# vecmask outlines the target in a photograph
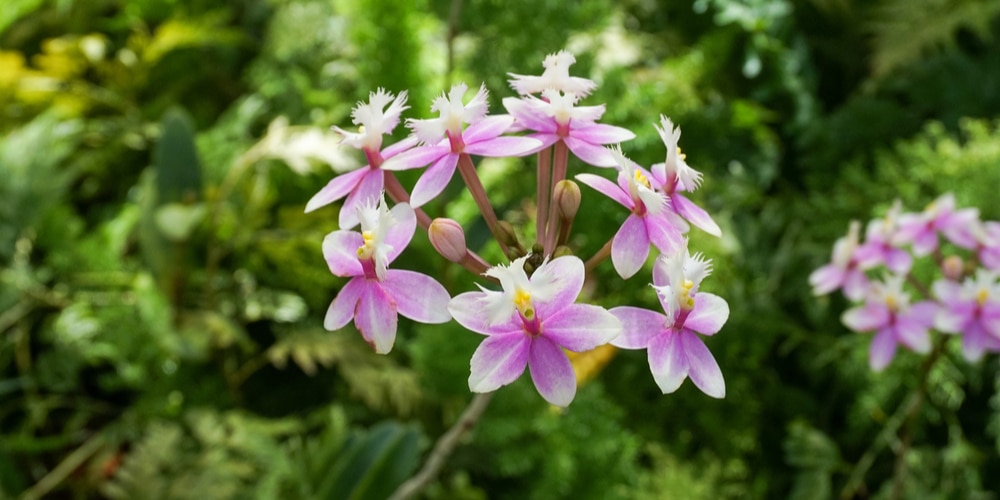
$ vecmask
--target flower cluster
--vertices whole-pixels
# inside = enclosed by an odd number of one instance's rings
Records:
[[[858,332],[876,332],[868,355],[871,368],[879,371],[890,363],[900,345],[917,353],[929,353],[932,349],[931,330],[961,337],[963,356],[970,361],[977,361],[987,352],[1000,352],[1000,226],[1000,222],[982,221],[976,208],[956,208],[955,197],[950,193],[942,196],[917,213],[904,213],[900,202],[896,202],[883,217],[870,221],[863,241],[859,240],[860,224],[853,221],[847,234],[835,243],[831,262],[813,272],[809,279],[815,294],[825,294],[840,289],[850,300],[861,303],[842,314],[842,320],[849,328]],[[931,286],[925,285],[926,277],[913,271],[934,269]],[[920,293],[922,300],[914,301],[908,288]]]
[[[646,349],[654,379],[664,393],[674,392],[688,376],[707,395],[721,399],[726,392],[722,372],[700,336],[717,334],[728,318],[729,306],[720,296],[699,291],[702,280],[710,274],[711,263],[699,254],[690,255],[685,235],[691,224],[717,237],[722,231],[709,215],[685,196],[700,186],[703,175],[689,166],[678,145],[681,130],[663,115],[655,126],[666,148],[665,161],[645,168],[626,158],[620,144],[636,137],[629,129],[597,122],[605,112],[605,105],[579,105],[597,87],[593,81],[568,74],[575,56],[565,51],[545,57],[542,76],[511,75],[511,86],[520,96],[502,99],[508,114],[489,115],[488,93],[483,85],[467,100],[470,88],[461,82],[433,101],[431,119],[406,119],[410,136],[383,149],[383,138],[402,123],[408,95],[378,89],[351,113],[357,132],[334,127],[344,144],[363,151],[368,164],[333,178],[306,206],[307,213],[344,198],[339,217],[340,229],[327,235],[322,247],[331,273],[349,279],[331,303],[324,325],[329,331],[342,328],[351,322],[377,353],[388,353],[395,343],[398,315],[423,323],[457,322],[466,329],[487,336],[471,357],[469,387],[474,392],[491,392],[518,379],[527,368],[538,392],[549,403],[564,407],[573,400],[578,385],[567,351],[585,352],[607,344],[626,349]],[[537,155],[536,242],[525,250],[511,224],[497,218],[471,157],[517,157]],[[601,251],[585,263],[569,246],[571,228],[582,198],[578,184],[567,178],[570,153],[584,164],[614,171],[613,181],[595,173],[578,173],[574,178],[629,209],[623,223]],[[607,308],[579,302],[589,270],[608,257],[622,279],[636,275],[648,261],[651,245],[660,252],[653,268],[650,294],[658,297],[664,313],[627,306]],[[424,210],[448,185],[457,170],[508,262],[491,264],[467,247],[462,225],[445,217],[432,218]],[[418,272],[388,268],[409,243],[418,225],[425,230],[436,251],[490,283],[452,298],[438,280]],[[410,190],[395,177],[396,171],[426,168]]]

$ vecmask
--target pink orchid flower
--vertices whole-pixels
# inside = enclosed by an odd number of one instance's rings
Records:
[[[979,222],[978,209],[972,208],[956,210],[955,196],[951,193],[947,193],[928,205],[921,213],[912,213],[904,214],[899,217],[898,228],[894,236],[893,243],[899,245],[911,242],[914,255],[920,256],[928,255],[938,248],[938,233],[942,232],[949,241],[963,248],[975,248],[974,226]]]
[[[962,349],[964,357],[971,362],[979,361],[986,351],[995,352],[1000,351],[1000,285],[995,272],[979,269],[974,278],[969,278],[962,284],[947,280],[940,280],[934,283],[932,287],[935,295],[942,305],[935,317],[935,327],[942,332],[962,335]]]
[[[901,202],[897,199],[883,218],[870,221],[866,229],[865,242],[855,250],[855,256],[861,269],[869,269],[883,264],[895,274],[904,274],[910,270],[914,259],[909,252],[901,248],[897,238],[898,223],[902,209]]]
[[[868,279],[860,267],[856,255],[856,251],[859,245],[860,221],[851,221],[847,235],[838,239],[834,245],[831,262],[815,270],[809,277],[809,281],[813,288],[813,293],[817,295],[827,294],[842,287],[845,295],[852,300],[861,300],[867,292]]]
[[[509,266],[500,265],[490,269],[484,274],[499,280],[502,291],[493,291],[480,287],[483,291],[460,294],[452,299],[448,308],[455,320],[467,329],[487,336],[471,358],[470,391],[483,393],[493,391],[518,379],[527,367],[535,387],[545,400],[556,406],[568,406],[576,394],[576,380],[571,363],[562,348],[577,352],[590,350],[606,343],[621,333],[620,322],[606,310],[598,306],[574,303],[582,289],[585,273],[584,263],[578,257],[566,256],[543,262],[529,278],[523,269],[527,256],[513,260]]]
[[[843,323],[856,332],[876,331],[869,353],[870,368],[878,372],[886,367],[894,357],[899,344],[924,355],[930,351],[930,338],[928,332],[934,323],[938,305],[932,301],[923,301],[910,305],[908,294],[903,291],[904,275],[894,275],[881,282],[872,282],[865,304],[845,311],[842,317]]]
[[[451,320],[447,308],[450,298],[444,287],[431,277],[412,271],[388,269],[388,265],[400,254],[410,241],[416,228],[416,219],[413,209],[406,203],[397,204],[391,211],[386,208],[384,197],[380,196],[377,206],[374,198],[356,208],[362,232],[339,230],[328,234],[323,243],[324,256],[332,273],[337,276],[351,278],[334,299],[326,315],[324,326],[327,330],[339,330],[352,320],[366,341],[380,354],[388,353],[394,344],[399,314],[418,322],[437,324]]]
[[[667,153],[665,162],[652,165],[650,169],[653,187],[668,196],[669,200],[668,207],[677,214],[707,233],[717,237],[721,236],[721,229],[706,211],[689,200],[682,192],[692,192],[698,188],[702,180],[702,174],[688,165],[685,156],[678,145],[681,133],[680,127],[674,127],[673,122],[667,117],[661,114],[659,126],[653,124],[665,145]]]
[[[510,81],[511,87],[521,95],[540,93],[547,89],[553,89],[565,93],[570,93],[582,97],[590,94],[597,87],[596,83],[591,80],[579,77],[573,77],[569,75],[569,67],[576,62],[575,56],[566,50],[553,54],[549,54],[543,61],[544,70],[542,76],[521,75],[509,73],[512,78]]]
[[[468,104],[463,104],[462,100],[468,89],[467,84],[461,83],[452,87],[449,93],[434,100],[431,110],[440,113],[438,118],[422,120],[409,119],[407,124],[423,145],[389,160],[381,167],[387,170],[406,170],[431,165],[418,180],[413,190],[410,202],[415,207],[419,207],[431,200],[443,191],[453,176],[461,154],[493,157],[522,156],[538,149],[539,141],[530,138],[501,136],[514,123],[514,118],[507,115],[487,117],[487,90],[483,85]],[[463,122],[471,125],[463,132]]]
[[[384,173],[381,169],[384,161],[409,149],[417,144],[417,139],[411,137],[381,150],[383,135],[388,134],[399,124],[401,114],[406,108],[407,95],[405,91],[394,97],[383,89],[370,93],[368,104],[358,103],[352,111],[353,124],[360,125],[358,133],[350,132],[336,127],[332,129],[343,136],[342,143],[362,150],[368,159],[368,165],[335,177],[307,202],[305,211],[308,213],[347,196],[346,200],[339,214],[339,224],[342,229],[348,229],[358,225],[357,209],[363,201],[379,197],[384,188]]]
[[[730,311],[727,301],[716,295],[699,291],[700,282],[712,272],[710,262],[697,254],[691,257],[685,245],[671,256],[661,255],[654,266],[653,287],[666,314],[630,306],[615,307],[609,311],[622,322],[623,334],[611,341],[612,345],[626,349],[647,349],[649,364],[655,381],[664,394],[675,392],[686,378],[690,377],[693,383],[706,395],[716,398],[725,397],[725,382],[718,364],[698,334],[709,336],[716,334],[727,321]]]
[[[637,273],[648,257],[650,242],[663,253],[670,253],[679,248],[683,240],[680,227],[686,227],[685,223],[675,214],[666,208],[669,199],[663,194],[653,190],[648,179],[649,173],[624,156],[619,148],[608,148],[619,167],[617,184],[594,174],[578,174],[576,179],[602,193],[630,210],[630,214],[612,240],[611,255],[613,265],[620,276],[627,279]]]
[[[574,106],[581,96],[570,93],[564,93],[550,88],[542,91],[543,100],[535,97],[517,98],[505,98],[502,103],[515,120],[515,127],[536,132],[527,136],[539,140],[541,144],[534,152],[544,149],[561,140],[573,154],[588,164],[600,167],[612,167],[616,165],[614,158],[603,146],[627,141],[635,138],[635,134],[625,128],[595,123],[605,112],[605,105],[580,107]]]

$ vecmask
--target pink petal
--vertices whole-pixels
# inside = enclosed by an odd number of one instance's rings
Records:
[[[812,292],[816,295],[823,295],[833,291],[840,287],[844,281],[845,275],[844,269],[832,263],[823,266],[814,271],[809,278],[809,283],[813,288]]]
[[[490,392],[515,381],[523,373],[528,361],[528,355],[531,339],[522,332],[501,334],[488,337],[480,344],[471,358],[470,367],[469,387],[471,391],[479,393]]]
[[[370,168],[366,166],[359,169],[336,176],[324,187],[309,200],[304,211],[308,213],[335,201],[345,196],[351,192]]]
[[[357,304],[361,294],[365,287],[366,281],[364,277],[355,277],[349,281],[338,293],[329,307],[324,322],[324,329],[331,331],[335,331],[340,329],[347,325],[354,317]]]
[[[637,136],[631,131],[621,127],[603,124],[588,124],[575,129],[571,121],[570,136],[585,142],[592,144],[615,144],[631,140]]]
[[[571,364],[565,353],[555,344],[544,336],[534,338],[531,342],[528,363],[530,374],[536,388],[545,400],[551,404],[562,407],[568,406],[574,398],[576,390],[576,378]]]
[[[680,231],[665,217],[666,212],[662,212],[658,214],[647,213],[642,217],[649,240],[661,253],[668,254],[672,254],[684,245],[684,238]]]
[[[581,160],[591,165],[599,167],[612,167],[617,166],[614,158],[604,147],[591,144],[582,140],[576,139],[571,136],[562,138],[569,150]]]
[[[357,249],[364,244],[362,237],[358,232],[339,230],[330,233],[325,237],[322,246],[325,259],[332,274],[339,277],[351,277],[363,274],[363,270],[357,256]]]
[[[390,210],[391,216],[395,220],[395,224],[391,225],[386,231],[384,243],[391,246],[392,250],[388,252],[387,257],[388,264],[393,262],[403,250],[407,247],[413,236],[417,225],[415,213],[408,203],[399,203]]]
[[[683,324],[685,328],[705,335],[713,335],[718,332],[728,319],[730,311],[728,304],[724,299],[714,294],[703,292],[698,292],[694,298],[695,303],[693,309]]]
[[[398,155],[416,146],[419,140],[415,135],[411,135],[406,138],[382,150],[380,154],[384,159],[388,159]]]
[[[462,134],[463,141],[468,145],[495,138],[504,133],[514,123],[515,117],[507,115],[496,115],[487,117],[476,123],[469,126]]]
[[[520,99],[507,97],[503,99],[503,105],[515,119],[518,125],[525,127],[527,129],[545,133],[554,133],[557,129],[557,124],[554,118],[548,116],[531,106],[531,104]]]
[[[392,350],[396,335],[398,318],[396,304],[392,297],[376,282],[367,280],[358,301],[355,318],[355,324],[368,344],[379,354],[385,354]]]
[[[426,170],[418,180],[411,195],[411,203],[414,208],[419,207],[428,202],[441,193],[447,186],[453,176],[459,158],[459,154],[448,154],[441,158],[433,165]]]
[[[557,344],[571,351],[578,352],[588,351],[607,343],[621,334],[622,326],[620,320],[602,307],[586,304],[574,304],[543,320],[543,336],[548,338]]]
[[[408,270],[388,270],[385,280],[382,284],[383,288],[389,292],[395,301],[399,314],[416,321],[423,323],[436,324],[448,322],[451,318],[448,309],[450,298],[446,289],[438,282],[429,276]]]
[[[631,214],[616,234],[612,242],[611,254],[613,266],[622,278],[626,279],[637,273],[641,269],[649,254],[650,241],[646,232],[646,227],[641,217]]]
[[[679,341],[679,335],[672,332],[654,336],[650,341],[647,352],[651,370],[654,380],[664,394],[675,392],[679,387],[688,374],[688,362]]]
[[[585,267],[582,260],[574,256],[565,256],[548,261],[545,265],[538,268],[531,277],[531,282],[552,295],[546,300],[535,300],[534,303],[538,317],[547,318],[575,302],[583,286],[585,275]]]
[[[951,308],[942,307],[938,312],[935,318],[934,327],[939,330],[946,333],[952,333],[957,334],[962,333],[966,330],[966,326],[972,319],[968,314]]]
[[[609,342],[616,347],[627,349],[646,349],[653,337],[660,335],[667,331],[666,321],[667,317],[660,313],[650,310],[629,306],[614,307],[609,312],[621,321],[622,334]]]
[[[721,237],[721,229],[706,211],[699,207],[679,193],[675,193],[671,198],[674,209],[683,217],[689,221],[694,225],[709,234],[717,237]]]
[[[906,316],[912,319],[918,324],[928,328],[932,326],[939,307],[937,303],[932,301],[922,301],[911,305],[907,312]]]
[[[887,307],[881,304],[867,304],[862,306],[856,307],[845,311],[842,317],[842,322],[851,329],[858,332],[863,332],[875,330],[881,328],[889,323],[890,319],[890,313]]]
[[[912,267],[912,255],[908,252],[904,250],[896,248],[891,248],[886,250],[885,255],[886,266],[894,272],[899,274],[906,273]]]
[[[382,193],[384,185],[384,173],[380,170],[374,169],[368,171],[360,181],[356,188],[349,194],[339,214],[339,222],[341,229],[346,229],[351,228],[359,224],[357,212],[357,208],[365,203],[372,202],[377,203]]]
[[[437,161],[442,157],[451,153],[451,148],[446,139],[438,144],[418,147],[405,152],[386,160],[382,165],[381,169],[394,171],[411,169],[423,167],[433,162]]]
[[[679,342],[687,357],[688,367],[688,374],[692,381],[702,392],[711,397],[720,399],[725,397],[725,383],[721,370],[712,354],[704,343],[696,334],[685,330],[679,334]]]
[[[627,192],[623,191],[618,185],[602,177],[592,174],[579,174],[575,176],[578,181],[590,187],[607,196],[630,210],[634,207],[634,203]]]
[[[508,321],[495,325],[489,325],[487,316],[483,312],[483,299],[486,295],[482,292],[467,292],[451,298],[447,308],[453,319],[468,330],[485,335],[505,334],[515,332],[523,332],[523,326],[518,316],[514,314]]]
[[[874,338],[870,347],[869,356],[869,363],[872,370],[876,371],[880,371],[886,367],[894,357],[896,352],[897,344],[895,337],[892,333],[891,329],[886,328],[879,331]]]
[[[465,153],[472,155],[491,157],[522,156],[536,152],[544,147],[540,141],[529,137],[515,137],[504,136],[473,143],[467,144],[464,149]]]
[[[915,352],[925,354],[930,351],[931,344],[928,332],[928,328],[912,318],[906,317],[902,317],[897,320],[895,327],[895,331],[898,341]]]
[[[860,300],[868,293],[869,283],[867,276],[859,269],[855,267],[847,270],[844,281],[843,292],[846,297],[851,300]]]

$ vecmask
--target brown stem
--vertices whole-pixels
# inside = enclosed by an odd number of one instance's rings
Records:
[[[433,481],[446,460],[454,450],[463,436],[472,429],[490,402],[493,393],[481,393],[474,397],[458,419],[447,432],[438,439],[432,451],[420,471],[402,484],[391,496],[389,500],[405,500],[415,495]]]
[[[585,262],[585,271],[588,273],[594,269],[598,264],[609,256],[610,256],[613,239],[613,235],[602,247],[601,249]]]
[[[537,178],[536,209],[536,242],[544,242],[547,229],[546,226],[548,218],[549,204],[549,196],[551,192],[551,164],[552,148],[550,147],[539,152],[537,156],[537,165],[536,174]]]
[[[392,171],[384,171],[384,184],[386,191],[395,203],[409,202],[410,198],[409,194],[396,177]],[[418,225],[426,231],[430,227],[431,219],[421,208],[415,207],[413,209],[416,215]]]
[[[475,169],[470,156],[461,152],[458,162],[458,169],[465,183],[482,214],[484,219],[494,238],[497,242],[505,255],[509,255],[508,246],[503,242],[498,233],[497,226],[498,219]]]
[[[554,148],[554,156],[551,186],[556,186],[561,180],[565,179],[568,166],[568,149],[565,143],[560,140],[555,143]],[[551,195],[552,188],[549,188],[550,194],[548,201],[549,206],[548,213],[548,219],[544,242],[544,252],[546,256],[551,255],[554,250],[557,234],[556,225],[557,221],[558,207],[552,206],[556,198]]]

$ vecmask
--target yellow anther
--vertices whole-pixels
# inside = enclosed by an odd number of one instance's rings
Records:
[[[887,295],[885,300],[887,306],[890,310],[894,311],[897,309],[898,305],[896,297],[893,295]]]
[[[693,280],[685,279],[682,285],[686,292],[690,292],[690,291],[694,286]]]
[[[358,247],[357,252],[358,257],[363,258],[370,257],[374,251],[374,241],[375,235],[370,231],[363,231],[362,234],[363,242],[364,242],[362,246]]]
[[[527,319],[533,319],[534,313],[533,305],[532,305],[530,293],[522,289],[517,289],[513,299],[516,306],[523,316]]]
[[[649,181],[647,178],[640,170],[636,169],[634,173],[634,178],[635,182],[644,186],[648,189],[652,189]]]
[[[360,125],[358,129],[359,134],[365,134],[365,130],[366,130],[364,125]]]
[[[687,306],[685,308],[689,310],[693,308],[695,302],[693,297],[689,296],[688,296],[686,300],[685,306]]]
[[[981,306],[989,299],[989,291],[986,289],[980,289],[977,293],[976,298],[977,304]]]
[[[682,153],[682,151],[680,147],[679,146],[676,148],[677,152],[677,156],[682,160],[686,160],[686,154]]]

